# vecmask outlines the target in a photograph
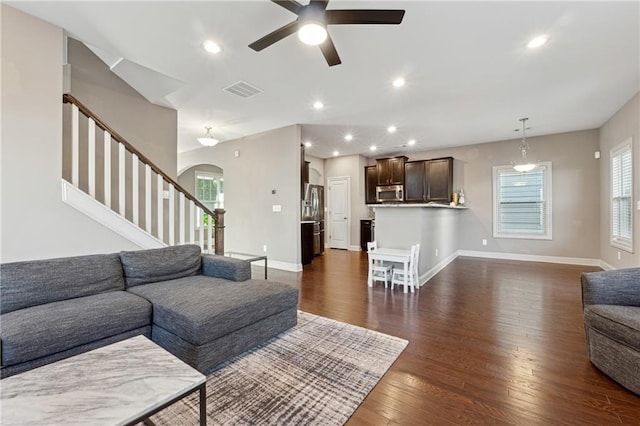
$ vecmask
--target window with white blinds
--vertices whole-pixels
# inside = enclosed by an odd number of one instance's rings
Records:
[[[535,169],[529,172],[523,173],[515,171],[512,166],[497,166],[493,168],[494,206],[493,237],[501,238],[552,239],[551,188],[551,162],[538,163]]]
[[[627,140],[610,151],[611,164],[610,168],[611,172],[611,245],[627,251],[632,251],[633,247],[633,233],[632,184],[633,180],[631,140]]]

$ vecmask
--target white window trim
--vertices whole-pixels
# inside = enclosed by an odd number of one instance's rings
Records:
[[[537,162],[537,168],[542,167],[546,167],[545,186],[545,204],[547,224],[546,233],[542,235],[528,234],[500,234],[498,230],[497,209],[498,196],[497,191],[497,180],[498,172],[504,170],[512,170],[513,166],[509,165],[499,166],[494,166],[492,180],[493,203],[492,207],[493,213],[493,238],[521,239],[546,240],[553,240],[553,223],[552,218],[553,214],[552,201],[552,162]]]
[[[194,192],[197,193],[198,183],[198,177],[202,175],[221,179],[223,178],[223,174],[204,171],[196,170],[194,172],[194,188],[195,188]],[[194,213],[196,216],[195,221],[196,225],[196,229],[199,229],[203,220],[204,215],[204,211],[200,210],[200,217],[197,217],[198,208],[194,208]]]
[[[633,162],[633,157],[632,138],[630,137],[610,150],[609,165],[609,178],[610,230],[610,242],[611,246],[625,251],[631,253],[635,252],[633,250],[634,243],[633,239],[634,233],[634,214],[633,185],[635,173]],[[614,237],[613,222],[613,172],[612,165],[613,157],[627,150],[631,151],[631,169],[632,173],[631,184],[631,206],[630,210],[631,218],[631,238],[618,238]]]

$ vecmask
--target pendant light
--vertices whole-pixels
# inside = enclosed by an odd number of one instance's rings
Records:
[[[202,145],[211,147],[216,145],[219,141],[213,137],[212,133],[211,132],[212,127],[205,126],[206,132],[204,136],[197,139],[199,143],[203,144]]]
[[[519,172],[524,173],[531,171],[537,166],[527,158],[527,154],[530,148],[530,147],[526,140],[526,122],[529,118],[523,118],[518,121],[522,121],[522,138],[520,147],[521,153],[521,162],[512,162],[513,169]]]

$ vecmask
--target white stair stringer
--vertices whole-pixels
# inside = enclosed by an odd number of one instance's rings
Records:
[[[102,225],[115,232],[143,249],[167,247],[167,244],[148,233],[119,214],[84,192],[64,179],[62,179],[62,200],[66,203]]]

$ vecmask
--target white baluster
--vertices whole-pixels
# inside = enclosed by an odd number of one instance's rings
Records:
[[[152,189],[152,185],[151,168],[149,165],[145,165],[145,220],[145,229],[148,233],[152,233],[152,214],[151,203],[152,195],[151,193]]]
[[[169,206],[168,210],[169,216],[168,222],[169,236],[169,245],[173,246],[175,243],[175,195],[174,186],[171,184],[169,184]]]
[[[95,168],[95,122],[91,117],[88,120],[88,190],[91,197],[95,198],[96,187],[95,186],[96,175]]]
[[[202,253],[204,250],[204,227],[202,209],[199,207],[197,207],[197,214],[196,214],[199,226],[199,243],[201,251]]]
[[[118,181],[119,207],[119,214],[124,217],[126,212],[125,207],[125,157],[125,146],[121,143],[119,143],[118,162],[118,167],[119,177]]]
[[[189,203],[189,237],[189,243],[194,245],[195,241],[195,206],[194,202],[190,200]]]
[[[207,244],[209,253],[215,253],[215,252],[212,246],[213,242],[212,225],[213,220],[213,216],[207,214],[208,218],[208,242]]]
[[[179,195],[179,215],[178,219],[179,233],[179,244],[182,245],[185,243],[184,229],[185,227],[185,198],[184,193],[180,192]]]
[[[162,175],[157,175],[157,238],[163,242],[164,221],[163,220],[163,206],[164,184]]]
[[[104,202],[107,207],[111,208],[111,137],[110,132],[104,131]]]
[[[132,154],[132,215],[133,223],[139,227],[139,163],[137,154]]]
[[[79,186],[79,110],[77,106],[72,104],[71,138],[72,146],[71,158],[72,166],[72,184],[77,187]]]

